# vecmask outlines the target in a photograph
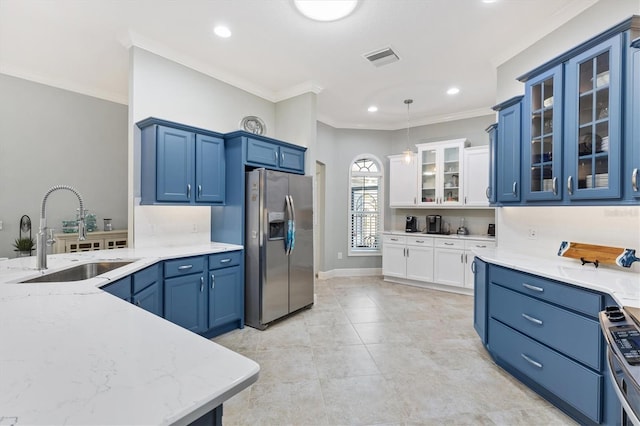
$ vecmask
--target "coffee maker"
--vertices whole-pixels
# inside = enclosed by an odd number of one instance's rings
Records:
[[[428,215],[426,218],[427,224],[427,228],[426,232],[429,234],[441,234],[442,232],[442,219],[440,215]]]
[[[413,216],[406,216],[406,221],[405,232],[412,232],[410,233],[418,232],[417,227],[417,217]]]

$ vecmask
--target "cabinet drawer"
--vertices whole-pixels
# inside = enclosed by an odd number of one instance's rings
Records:
[[[494,319],[489,320],[489,330],[490,348],[496,357],[509,364],[581,412],[595,422],[600,423],[602,418],[601,401],[603,382],[602,376],[543,345],[502,324]]]
[[[242,252],[240,251],[234,251],[232,252],[228,252],[213,254],[209,256],[209,269],[217,269],[232,266],[239,265],[241,260]]]
[[[598,322],[547,303],[490,283],[489,294],[489,311],[491,316],[533,338],[597,370],[602,370],[602,341],[600,327]]]
[[[160,279],[160,265],[156,264],[134,274],[133,277],[133,292],[134,294],[143,289],[149,286]]]
[[[549,301],[592,316],[596,318],[598,314],[603,308],[603,295],[533,275],[497,266],[491,266],[489,274],[490,282],[506,287],[531,296]]]
[[[478,249],[485,248],[493,248],[497,247],[495,241],[483,241],[465,240],[464,242],[464,246],[466,250]]]
[[[402,245],[406,244],[407,238],[408,237],[396,235],[383,234],[383,244],[402,244]]]
[[[197,273],[204,272],[205,256],[198,256],[196,257],[192,257],[166,261],[164,264],[164,277],[167,278]]]
[[[439,238],[435,238],[435,247],[440,248],[447,248],[464,249],[464,241],[459,239]]]
[[[412,246],[416,246],[433,247],[434,243],[434,238],[421,236],[422,237],[406,237],[406,241],[407,245]]]

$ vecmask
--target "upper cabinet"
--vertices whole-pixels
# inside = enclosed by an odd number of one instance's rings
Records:
[[[566,64],[566,126],[565,152],[567,157],[566,166],[567,174],[566,183],[568,199],[619,199],[621,195],[621,174],[622,170],[621,155],[623,141],[622,136],[622,45],[623,35],[619,34],[570,59]]]
[[[228,139],[232,139],[236,137],[241,137],[246,144],[245,163],[250,166],[261,167],[293,173],[304,174],[305,154],[306,148],[264,137],[248,134],[244,132],[235,132],[230,135],[224,136]]]
[[[480,146],[478,147],[470,147],[464,149],[464,178],[463,187],[464,193],[463,202],[464,206],[473,207],[489,207],[489,146]]]
[[[638,104],[640,96],[638,42],[631,43],[640,33],[640,17],[635,16],[542,65],[518,79],[525,84],[525,93],[521,106],[511,100],[493,108],[499,111],[498,129],[494,141],[496,145],[496,203],[507,203],[584,205],[605,204],[635,204],[640,196],[637,187],[637,169],[639,164],[640,142],[637,116],[640,111]]]
[[[561,64],[526,82],[525,95],[523,103],[523,135],[525,135],[523,145],[523,166],[524,174],[523,186],[524,200],[560,200],[562,195],[559,189],[562,179],[562,142],[563,68]]]
[[[210,132],[152,118],[150,118],[138,123],[141,133],[141,204],[215,205],[225,203],[225,159],[224,140],[221,135]]]
[[[390,207],[398,207],[415,206],[417,199],[417,180],[416,157],[415,152],[408,156],[404,154],[388,156],[389,160],[389,203]]]
[[[489,136],[488,159],[488,185],[486,194],[490,205],[497,203],[497,162],[497,144],[498,124],[494,123],[485,130]]]
[[[458,206],[463,205],[463,194],[462,185],[464,177],[464,159],[463,152],[468,143],[467,139],[457,139],[457,140],[429,143],[417,144],[418,152],[418,176],[419,195],[418,204],[425,206]]]
[[[493,108],[498,112],[499,120],[498,124],[496,142],[496,192],[495,197],[497,203],[511,203],[520,201],[521,183],[520,161],[522,133],[521,129],[522,115],[522,95],[511,99]]]

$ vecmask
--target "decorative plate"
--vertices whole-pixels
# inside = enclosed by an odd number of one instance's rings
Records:
[[[256,116],[246,116],[241,120],[240,125],[241,129],[254,134],[260,135],[264,135],[266,132],[266,126],[263,120]]]

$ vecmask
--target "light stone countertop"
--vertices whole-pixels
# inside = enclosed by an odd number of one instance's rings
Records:
[[[494,236],[489,236],[486,234],[470,235],[446,234],[431,234],[423,232],[416,232],[394,231],[384,231],[383,234],[405,236],[418,236],[440,238],[467,240],[497,241]]]
[[[556,256],[538,257],[499,248],[473,249],[474,254],[486,262],[578,286],[610,294],[619,305],[624,306],[640,307],[640,274],[620,268],[603,266],[596,268],[590,264],[582,266],[578,260]]]
[[[16,282],[41,274],[35,268],[35,257],[23,258],[0,261],[0,417],[18,425],[55,424],[78,425],[154,425],[187,424],[216,407],[257,380],[260,366],[253,361],[103,291],[99,287],[162,260],[167,259],[242,249],[242,246],[212,243],[198,246],[143,249],[122,249],[80,253],[52,255],[48,257],[49,272],[90,261],[121,259],[139,259],[134,263],[89,280],[64,283],[40,283],[20,284]]]

